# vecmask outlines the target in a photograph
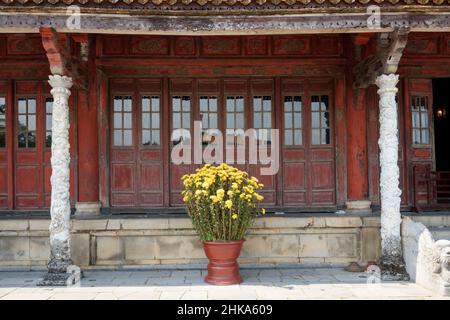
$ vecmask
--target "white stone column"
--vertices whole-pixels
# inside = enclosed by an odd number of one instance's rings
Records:
[[[399,80],[399,76],[395,74],[384,75],[384,74],[377,77],[376,84],[378,86],[379,102],[379,118],[380,126],[379,131],[380,165],[381,169],[380,178],[381,208],[381,227],[382,251],[380,261],[380,266],[382,273],[384,279],[405,279],[406,273],[402,255],[401,236],[400,232],[401,220],[400,208],[401,198],[401,192],[399,185],[398,146],[399,142],[398,133],[398,114],[397,109],[396,94],[398,90],[396,86]]]
[[[45,285],[65,285],[65,280],[67,277],[67,268],[72,264],[70,248],[70,216],[71,212],[70,199],[70,160],[69,129],[70,125],[68,100],[71,93],[72,79],[69,77],[57,75],[53,75],[49,77],[49,84],[52,86],[51,93],[53,97],[52,126],[51,167],[52,167],[51,184],[51,206],[50,211],[51,217],[51,221],[49,229],[50,233],[50,260],[48,264],[48,274],[44,279]]]

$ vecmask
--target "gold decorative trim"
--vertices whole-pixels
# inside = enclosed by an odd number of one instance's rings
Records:
[[[277,5],[282,4],[290,5],[299,4],[306,5],[312,2],[319,4],[328,4],[335,5],[340,3],[351,4],[357,3],[362,5],[366,5],[370,3],[379,4],[386,3],[392,5],[399,5],[403,4],[410,5],[442,5],[446,6],[450,5],[450,0],[0,0],[0,4],[3,3],[8,5],[15,3],[24,4],[33,2],[33,3],[38,4],[47,3],[52,5],[60,3],[67,4],[86,4],[90,3],[99,4],[106,2],[113,4],[119,3],[120,2],[129,5],[133,4],[135,2],[144,5],[150,2],[156,5],[173,5],[177,4],[184,5],[188,5],[192,3],[202,6],[208,5],[208,4],[217,6],[222,5],[227,5],[232,6],[238,4],[246,6],[251,4],[263,6],[268,4]]]

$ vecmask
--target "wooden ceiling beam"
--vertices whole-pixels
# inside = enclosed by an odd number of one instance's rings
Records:
[[[406,46],[409,32],[409,28],[397,28],[391,33],[382,33],[378,34],[377,49],[376,53],[368,56],[354,66],[355,81],[354,86],[358,88],[365,88],[375,83],[377,77],[382,74],[396,73],[403,51]]]
[[[72,56],[70,48],[70,39],[64,35],[60,35],[54,28],[48,27],[41,27],[40,32],[42,39],[42,43],[46,53],[50,66],[50,72],[54,75],[68,76],[72,78],[75,86],[86,91],[88,87],[87,74],[87,57],[83,57],[83,52],[80,52],[81,59],[75,56]],[[80,36],[73,39],[77,42],[80,42],[81,48],[88,46],[89,40],[87,36],[85,37]]]

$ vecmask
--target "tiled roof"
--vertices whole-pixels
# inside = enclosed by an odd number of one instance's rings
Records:
[[[274,5],[306,5],[313,4],[320,5],[353,4],[367,5],[372,4],[380,4],[404,6],[407,5],[450,5],[450,0],[0,0],[0,4],[33,4],[37,5],[44,4],[60,4],[73,5],[77,4],[86,5],[90,4],[93,5],[105,3],[114,4],[118,3],[127,4],[139,4],[143,5],[147,4],[160,5],[185,5],[196,4],[201,6],[208,5],[241,5],[245,6],[252,5],[265,5],[269,4]]]

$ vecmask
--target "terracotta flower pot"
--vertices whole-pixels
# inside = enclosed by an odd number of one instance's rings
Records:
[[[208,283],[216,285],[229,285],[241,283],[242,279],[239,272],[239,266],[237,262],[244,240],[238,241],[204,241],[204,251],[209,260],[208,269],[208,273],[204,280]]]

